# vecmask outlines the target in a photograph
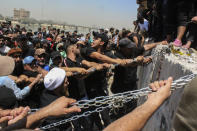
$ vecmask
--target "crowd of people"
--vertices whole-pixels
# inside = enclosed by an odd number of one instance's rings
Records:
[[[174,46],[181,46],[182,39],[186,31],[187,25],[195,26],[188,29],[189,33],[186,38],[191,44],[187,43],[185,47],[195,46],[195,30],[197,19],[195,16],[186,18],[183,16],[187,16],[186,11],[188,13],[193,12],[195,8],[188,8],[187,6],[193,6],[195,1],[186,2],[182,0],[163,3],[158,0],[157,2],[149,2],[149,9],[139,12],[137,22],[134,22],[136,28],[134,32],[124,29],[120,30],[112,28],[108,29],[101,29],[97,32],[91,32],[85,35],[80,34],[76,31],[72,32],[66,32],[63,30],[57,29],[50,26],[47,28],[43,27],[34,32],[18,25],[13,27],[11,22],[2,23],[0,29],[0,91],[0,117],[1,129],[6,130],[29,128],[34,129],[68,118],[74,114],[87,111],[72,104],[77,101],[93,99],[100,96],[107,96],[111,93],[121,93],[137,89],[137,66],[142,66],[151,62],[151,57],[144,57],[144,52],[152,49],[161,44],[165,45],[169,42],[173,40],[172,34],[167,34],[176,32],[175,30],[171,31],[165,31],[171,28],[168,20],[172,20],[170,16],[166,16],[162,25],[160,17],[164,15],[172,15],[167,8],[173,8],[173,4],[177,6],[177,11],[173,11],[177,17],[178,24],[172,25],[178,27],[177,36],[174,40]],[[148,97],[147,101],[141,106],[137,107],[137,101],[132,101],[125,104],[123,109],[121,109],[115,114],[111,114],[108,108],[99,113],[94,113],[89,116],[83,117],[77,120],[53,128],[50,130],[74,130],[78,131],[107,130],[140,130],[144,125],[153,112],[157,109],[170,94],[170,90],[172,77],[165,81],[155,82],[150,86],[155,92],[151,93]],[[41,110],[29,115],[30,109],[39,109]],[[145,39],[148,38],[154,40],[154,42],[146,44]],[[108,84],[109,77],[113,77],[112,83]],[[111,68],[115,63],[116,67],[111,72]],[[158,29],[163,29],[163,32],[158,33]],[[163,9],[162,13],[157,10]],[[168,27],[160,28],[161,25]],[[191,21],[188,25],[187,21]],[[91,108],[87,110],[95,110]],[[184,5],[184,10],[181,9]]]
[[[6,71],[10,66],[14,66],[12,72],[8,75],[3,74],[0,78],[0,85],[3,89],[13,91],[9,96],[6,91],[4,96],[7,100],[1,103],[2,104],[1,109],[11,109],[17,105],[19,107],[38,108],[42,108],[48,106],[54,101],[63,96],[77,100],[86,100],[101,96],[105,96],[109,95],[109,88],[112,93],[121,93],[123,92],[137,89],[137,66],[151,62],[151,58],[144,58],[142,53],[153,48],[160,44],[167,44],[166,41],[156,43],[146,44],[140,40],[134,39],[141,36],[139,34],[124,29],[120,32],[111,28],[110,30],[102,29],[98,32],[89,33],[84,37],[75,31],[73,33],[61,31],[54,28],[48,27],[48,30],[39,28],[36,32],[22,28],[18,25],[13,28],[11,23],[7,22],[2,24],[0,39],[0,52],[2,56],[10,56],[15,61],[1,68],[2,71]],[[95,128],[101,130],[108,126],[113,120],[110,115],[108,108],[100,113],[95,113],[88,117],[77,120],[72,123],[75,130],[91,130]],[[136,102],[133,102],[127,105],[128,109],[125,111],[119,111],[115,118],[118,118],[129,112],[137,106]],[[49,124],[67,117],[52,118],[48,118],[43,121],[41,125],[42,126]],[[114,70],[113,81],[110,88],[107,80],[113,74],[109,71],[112,65],[113,64],[118,64]],[[62,129],[72,129],[71,123],[66,124],[55,128]],[[138,58],[135,61],[134,58]],[[94,72],[90,71],[94,69]]]

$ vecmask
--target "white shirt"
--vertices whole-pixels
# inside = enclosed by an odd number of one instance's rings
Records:
[[[10,49],[9,47],[4,45],[4,46],[0,48],[0,53],[6,54],[7,53],[11,50]]]
[[[144,23],[142,24],[139,23],[138,25],[139,25],[141,31],[148,31],[148,26],[149,24],[147,20],[145,19],[144,18]]]

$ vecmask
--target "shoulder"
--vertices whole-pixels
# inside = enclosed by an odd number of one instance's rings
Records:
[[[113,54],[118,58],[124,59],[124,57],[121,52],[117,51]]]

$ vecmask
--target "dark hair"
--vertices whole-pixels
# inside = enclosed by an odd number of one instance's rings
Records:
[[[20,25],[17,24],[15,27],[18,27],[16,28],[20,29]]]
[[[114,29],[113,26],[111,29],[110,27],[110,32],[115,30]]]
[[[124,31],[122,33],[122,38],[128,37],[126,36],[130,33],[132,33],[128,30]]]
[[[97,34],[95,37],[95,39],[101,38],[101,41],[104,42],[103,48],[106,48],[108,44],[109,40],[107,35],[104,33],[100,33],[102,34]]]

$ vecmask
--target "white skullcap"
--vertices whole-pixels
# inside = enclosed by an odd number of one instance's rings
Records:
[[[53,68],[53,69],[49,71],[47,75],[45,76],[44,81],[45,88],[48,90],[52,90],[51,91],[57,88],[63,83],[66,76],[66,72],[62,69],[58,68]]]

